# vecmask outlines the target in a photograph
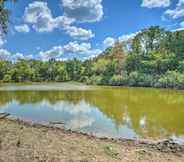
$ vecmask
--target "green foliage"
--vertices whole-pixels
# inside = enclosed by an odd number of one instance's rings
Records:
[[[140,73],[136,71],[132,72],[131,72],[128,78],[128,85],[131,86],[138,86],[149,87],[154,85],[155,79],[158,77],[149,74],[141,73]]]
[[[87,84],[91,84],[102,85],[102,79],[104,79],[100,76],[97,76],[93,75],[88,81],[87,79]]]
[[[121,43],[117,42],[114,46],[107,49],[99,56],[93,59],[82,61],[76,59],[65,61],[57,61],[53,59],[48,61],[30,60],[19,60],[15,62],[11,62],[3,60],[0,60],[0,81],[5,82],[46,81],[55,81],[59,82],[70,81],[77,81],[84,82],[88,84],[121,86],[122,85],[134,86],[155,87],[173,88],[184,89],[184,45],[184,31],[168,32],[158,27],[151,27],[141,31],[137,35],[131,42],[127,42],[129,50],[125,53],[122,46],[126,46],[126,42]]]
[[[165,75],[161,76],[159,80],[158,81],[157,85],[156,85],[157,87],[172,88],[184,89],[184,74],[180,73],[176,71],[168,71]]]
[[[115,86],[126,85],[127,83],[127,76],[117,75],[113,75],[109,81],[109,84]]]
[[[184,60],[180,61],[179,62],[178,69],[180,72],[184,72]]]
[[[151,27],[147,29],[142,30],[142,31],[137,34],[133,41],[132,50],[135,53],[141,55],[147,55],[149,52],[154,51],[161,50],[161,47],[163,46],[160,46],[162,41],[166,38],[167,34],[165,30],[157,26],[155,27]]]
[[[11,82],[12,78],[10,74],[5,74],[3,78],[3,82]]]
[[[0,0],[0,31],[4,32],[2,33],[7,33],[8,21],[10,11],[9,10],[5,8],[5,2],[10,1],[14,1],[15,3],[15,0]]]

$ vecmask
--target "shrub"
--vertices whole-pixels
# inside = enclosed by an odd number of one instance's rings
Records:
[[[166,74],[161,76],[158,80],[157,87],[171,88],[175,88],[184,89],[184,74],[181,73],[176,71],[170,71],[166,72]]]
[[[3,82],[11,82],[12,78],[11,75],[7,74],[5,74],[3,78]]]
[[[104,79],[100,76],[97,76],[96,75],[92,76],[88,81],[87,79],[87,84],[101,85],[102,83],[102,79]]]
[[[109,84],[114,86],[118,86],[123,85],[125,84],[125,80],[124,80],[123,76],[119,75],[113,75],[111,79],[109,80]]]

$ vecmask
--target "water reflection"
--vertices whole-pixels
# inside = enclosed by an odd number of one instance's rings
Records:
[[[0,111],[5,111],[11,113],[16,116],[27,119],[39,121],[60,121],[65,123],[66,128],[95,134],[101,136],[135,138],[140,137],[142,138],[147,137],[153,138],[162,137],[180,137],[184,135],[184,125],[183,127],[184,119],[184,92],[181,91],[167,90],[145,89],[141,88],[120,88],[101,87],[93,89],[81,91],[82,90],[58,91],[54,90],[44,91],[0,91]]]

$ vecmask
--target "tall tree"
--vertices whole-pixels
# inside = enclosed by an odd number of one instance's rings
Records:
[[[151,27],[147,29],[142,30],[139,34],[137,34],[133,41],[132,48],[133,48],[133,52],[142,55],[146,55],[150,53],[148,52],[156,51],[160,50],[160,43],[166,38],[167,34],[165,30],[157,26],[155,27]]]
[[[7,33],[8,23],[9,16],[10,12],[5,6],[5,2],[10,1],[14,2],[17,0],[0,0],[0,33],[2,34]]]

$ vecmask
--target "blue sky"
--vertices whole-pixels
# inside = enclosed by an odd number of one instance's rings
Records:
[[[184,0],[44,0],[40,1],[26,0],[18,0],[16,4],[8,3],[7,6],[11,11],[9,30],[8,35],[4,38],[0,38],[0,58],[4,59],[33,58],[47,60],[51,58],[60,59],[70,59],[74,57],[81,59],[84,59],[98,55],[101,51],[110,46],[117,40],[124,41],[131,39],[142,29],[154,25],[158,25],[167,29],[168,30],[184,29]]]

